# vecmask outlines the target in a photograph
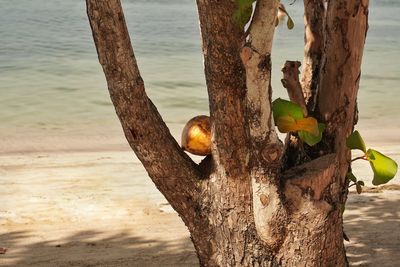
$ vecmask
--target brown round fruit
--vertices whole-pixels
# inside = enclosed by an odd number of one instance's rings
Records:
[[[204,115],[200,115],[195,117],[188,121],[184,128],[182,133],[181,144],[182,148],[187,151],[191,153],[196,155],[205,156],[211,154],[211,133],[210,118]]]

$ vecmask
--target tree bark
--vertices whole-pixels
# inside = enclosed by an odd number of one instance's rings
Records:
[[[309,110],[313,111],[316,104],[316,98],[318,94],[318,89],[320,78],[319,76],[324,45],[324,34],[325,18],[326,14],[325,9],[326,0],[304,0],[304,14],[305,36],[305,42],[304,55],[303,68],[301,80],[304,96]]]
[[[306,39],[304,69],[300,84],[298,74],[299,62],[285,69],[284,85],[292,89],[292,100],[301,104],[306,112],[314,115],[328,125],[322,141],[317,146],[304,149],[305,159],[289,166],[283,159],[289,150],[279,140],[275,131],[271,108],[271,54],[278,0],[257,0],[249,31],[245,33],[234,20],[235,1],[197,0],[203,46],[205,73],[209,99],[212,134],[212,153],[198,166],[182,150],[173,138],[158,112],[147,96],[136,62],[119,0],[102,1],[86,0],[89,19],[100,62],[103,68],[112,100],[128,141],[155,184],[182,218],[188,228],[202,266],[346,266],[347,262],[343,245],[342,216],[341,209],[346,199],[347,189],[346,173],[349,167],[349,154],[344,141],[353,129],[356,97],[360,73],[361,59],[367,26],[368,0],[344,0],[330,1],[325,11],[322,0],[305,0]],[[291,152],[300,153],[297,146]]]
[[[124,131],[125,136],[136,155],[143,164],[152,180],[174,209],[178,212],[185,223],[189,228],[196,229],[201,225],[207,225],[207,218],[198,215],[199,196],[200,186],[199,181],[201,177],[200,169],[180,147],[170,133],[168,128],[150,99],[146,96],[143,80],[140,75],[131,44],[121,5],[120,0],[105,1],[87,0],[87,11],[100,63],[105,74],[111,98]],[[203,250],[208,245],[202,245],[202,239],[198,238],[199,242],[195,244],[196,247],[203,246],[197,250]]]

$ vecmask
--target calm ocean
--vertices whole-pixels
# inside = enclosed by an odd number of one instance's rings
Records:
[[[0,0],[0,136],[9,136],[17,132],[50,134],[95,128],[102,128],[106,131],[116,126],[116,116],[109,99],[104,77],[98,61],[86,15],[84,0],[20,0],[16,1]],[[123,2],[125,13],[138,62],[150,96],[157,106],[166,121],[170,123],[183,123],[196,114],[208,114],[208,104],[204,78],[197,13],[194,0],[132,0]],[[396,0],[371,0],[370,17],[370,27],[365,50],[359,99],[360,123],[366,125],[375,120],[378,128],[387,125],[399,125],[400,67],[400,2]],[[294,5],[286,7],[296,23],[294,30],[290,31],[284,26],[278,26],[273,53],[273,81],[274,97],[287,97],[280,83],[280,68],[286,59],[293,60],[303,60],[303,50],[302,1],[297,0]]]

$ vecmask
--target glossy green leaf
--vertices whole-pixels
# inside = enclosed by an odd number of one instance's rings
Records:
[[[301,107],[298,105],[290,101],[281,99],[280,97],[272,102],[272,106],[273,114],[275,122],[276,122],[279,117],[289,116],[296,120],[304,118],[303,112]]]
[[[354,182],[355,184],[357,181],[357,179],[352,172],[348,172],[346,176],[349,180]]]
[[[379,185],[384,184],[388,182],[392,179],[393,179],[397,172],[398,166],[396,162],[392,159],[377,151],[370,148],[367,152],[367,159],[370,163],[371,166],[374,173],[374,177],[372,183],[374,185]]]
[[[351,149],[359,149],[363,151],[364,152],[366,152],[366,147],[363,139],[358,131],[355,131],[347,138],[346,143],[347,147]]]
[[[302,140],[310,146],[312,146],[320,142],[321,141],[323,132],[325,128],[325,124],[322,123],[318,123],[319,134],[317,135],[313,135],[312,133],[305,131],[299,131],[298,134],[301,140]]]

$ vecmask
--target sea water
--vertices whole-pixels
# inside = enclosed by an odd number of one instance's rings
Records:
[[[22,0],[14,1],[0,0],[0,138],[22,132],[26,137],[34,133],[44,135],[61,133],[86,132],[96,128],[106,132],[119,126],[108,93],[105,79],[98,61],[86,13],[85,0]],[[167,123],[184,123],[193,116],[200,114],[208,114],[208,103],[203,68],[198,18],[194,0],[131,0],[122,1],[135,53],[148,94],[155,103]],[[364,54],[359,97],[360,123],[375,125],[380,128],[390,125],[399,125],[400,67],[400,2],[393,0],[377,0],[370,3],[369,28]],[[286,60],[303,60],[303,10],[302,1],[297,1],[291,6],[287,0],[286,7],[295,22],[295,28],[289,31],[283,23],[276,30],[273,52],[273,98],[280,97],[288,98],[280,82],[281,77],[280,68]]]

